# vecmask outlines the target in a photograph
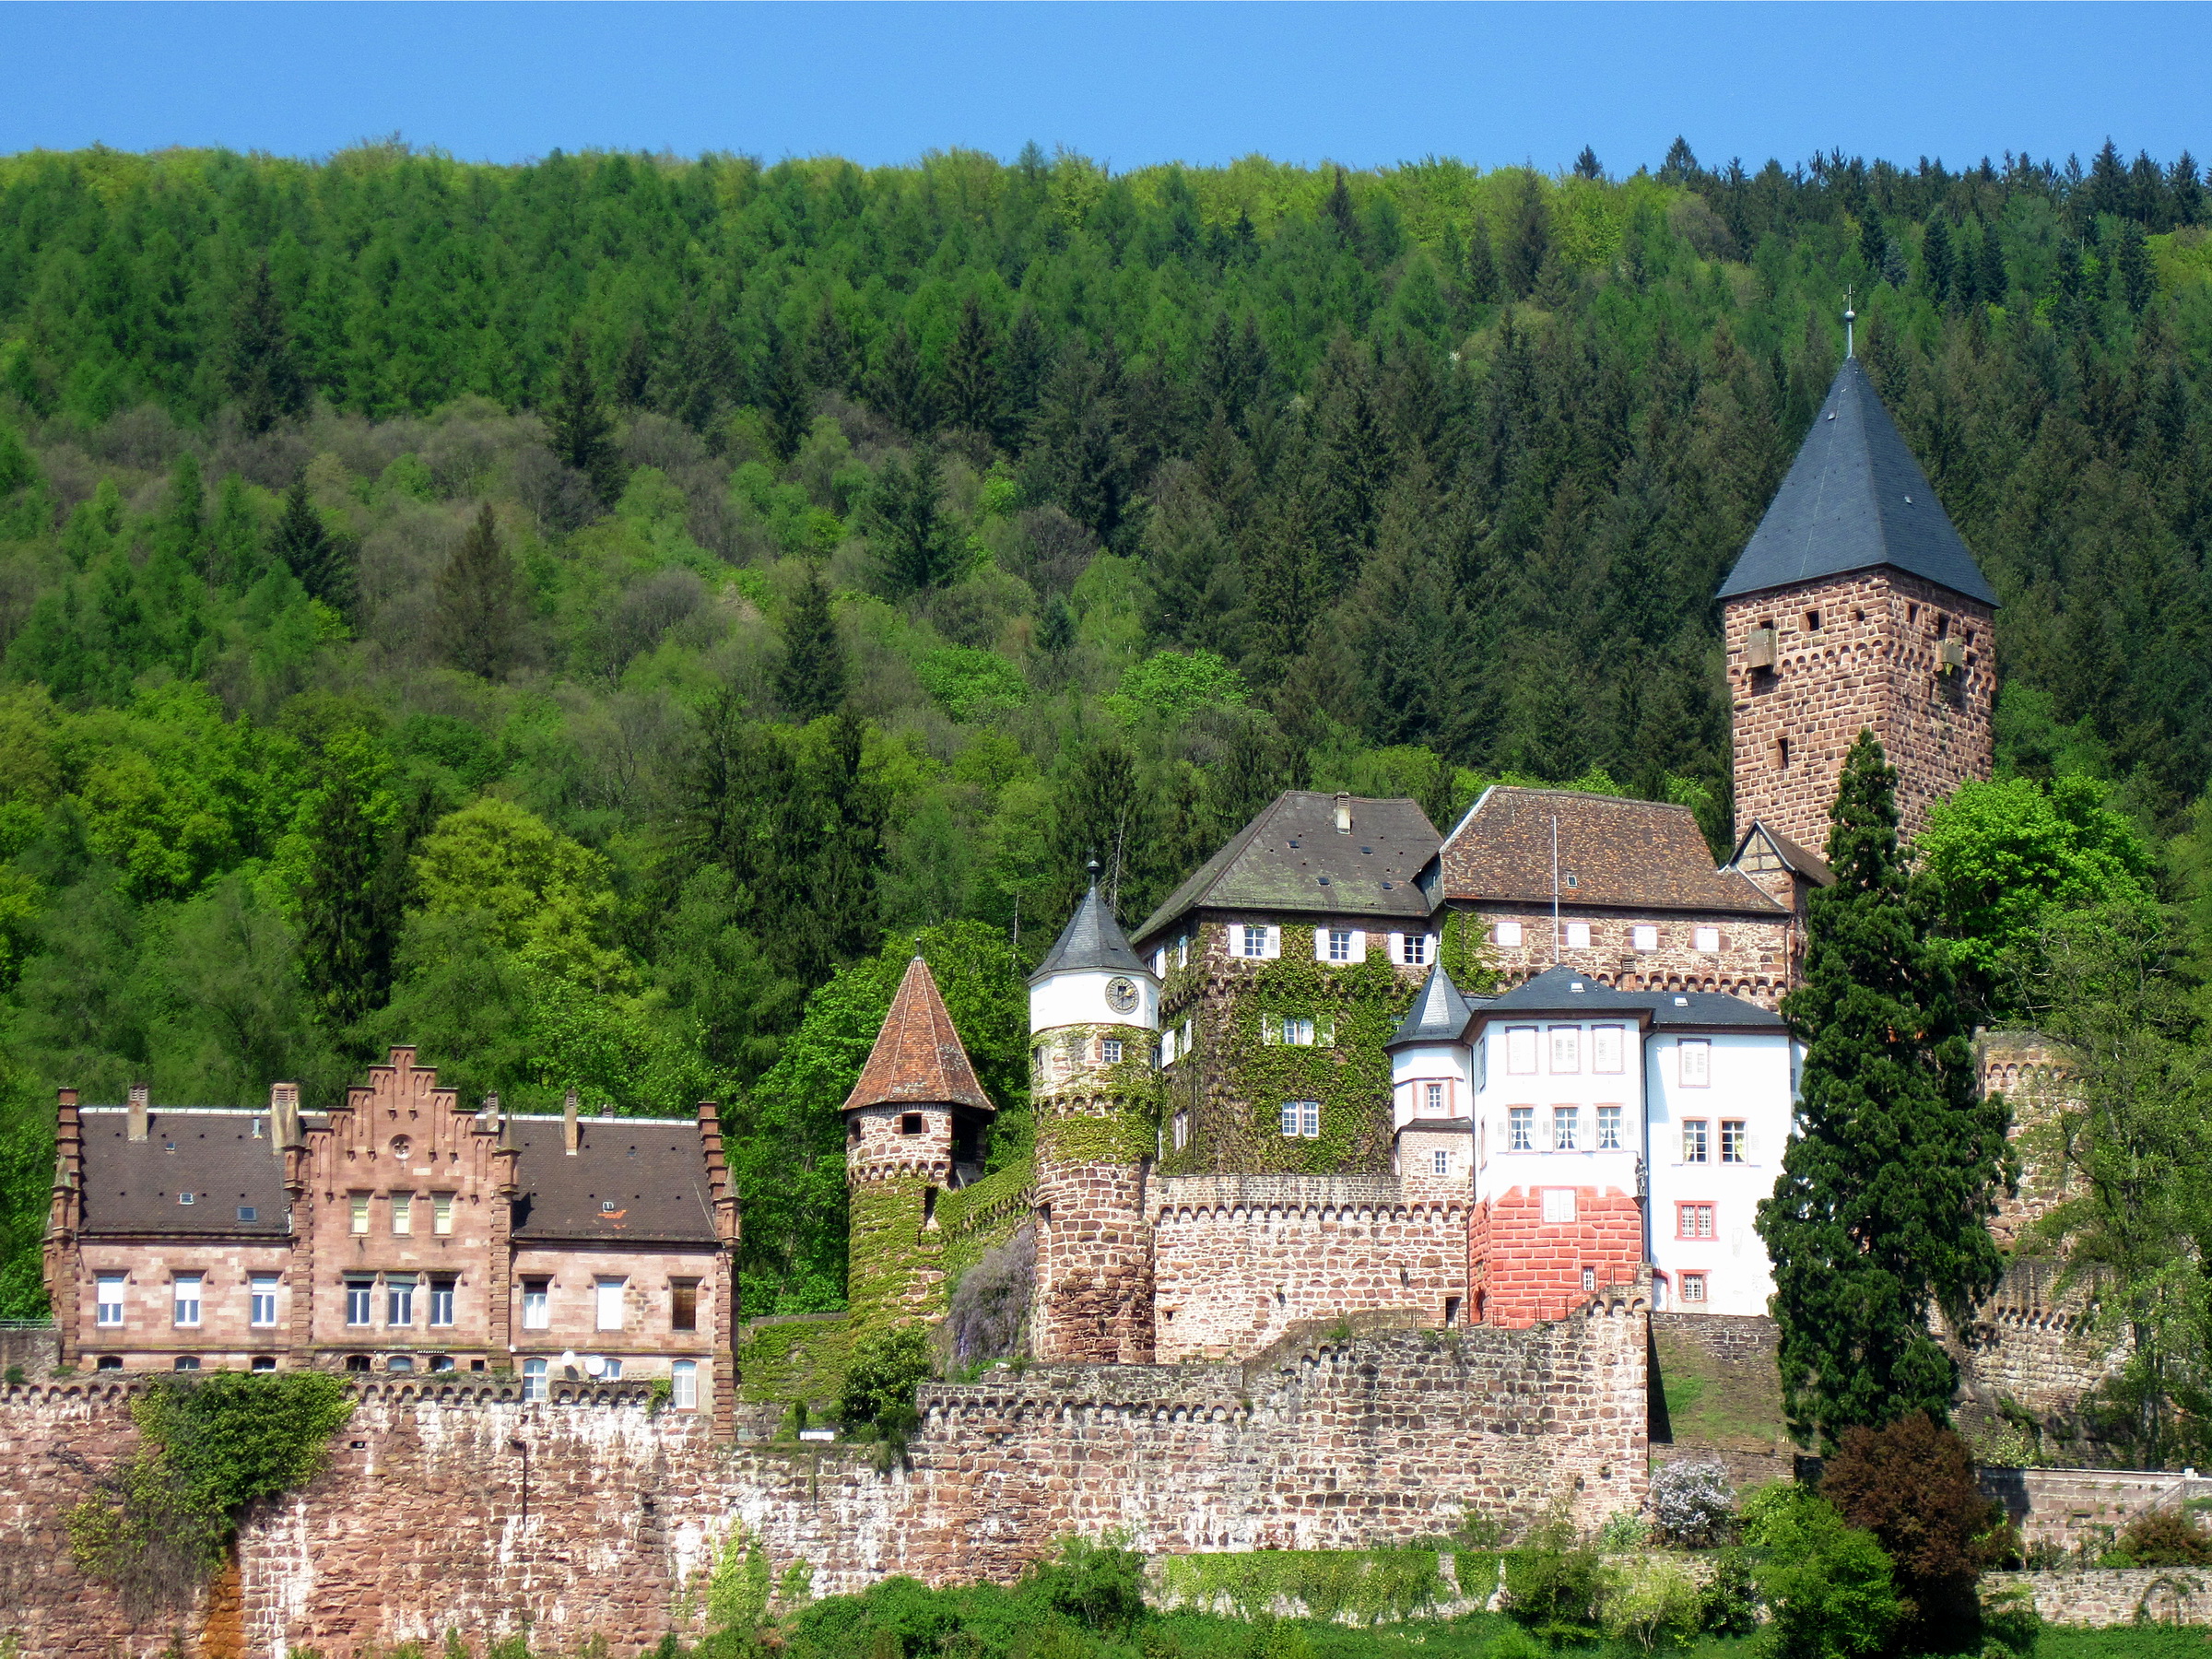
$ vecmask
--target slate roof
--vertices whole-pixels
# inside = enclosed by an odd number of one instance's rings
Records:
[[[282,1163],[272,1142],[266,1111],[161,1108],[148,1112],[148,1140],[130,1142],[126,1108],[89,1106],[80,1110],[83,1153],[83,1232],[94,1235],[147,1234],[285,1238],[288,1234]],[[252,1221],[239,1218],[241,1206],[255,1212]],[[190,1205],[180,1202],[185,1192],[194,1195]]]
[[[1149,971],[1131,947],[1094,881],[1043,962],[1030,978],[1031,984],[1054,972],[1086,970],[1104,970],[1149,975]]]
[[[1138,929],[1135,938],[1145,944],[1192,911],[1228,909],[1426,920],[1434,906],[1417,880],[1440,847],[1437,832],[1418,803],[1406,798],[1347,797],[1352,821],[1349,834],[1335,829],[1335,795],[1323,792],[1284,792],[1182,883]]]
[[[1780,1015],[1735,996],[1715,993],[1620,992],[1571,967],[1549,969],[1493,999],[1478,1012],[1501,1016],[1559,1014],[1646,1017],[1655,1028],[1683,1030],[1782,1030],[1785,1024]]]
[[[1724,598],[1882,566],[1898,569],[1994,606],[1997,600],[1877,394],[1859,359],[1846,359],[1787,476],[1717,596]]]
[[[1552,820],[1557,816],[1561,906],[1724,912],[1781,918],[1789,912],[1738,872],[1717,870],[1692,812],[1688,806],[1565,791],[1496,785],[1486,791],[1442,845],[1442,889],[1449,900],[1550,902],[1553,895]]]
[[[1471,999],[1460,991],[1441,964],[1431,967],[1404,1019],[1385,1046],[1386,1050],[1406,1044],[1457,1041],[1465,1032],[1476,1009],[1488,999]]]
[[[567,1156],[562,1117],[512,1116],[507,1124],[518,1154],[516,1178],[520,1193],[513,1208],[513,1237],[522,1241],[603,1241],[612,1243],[715,1243],[717,1240],[698,1120],[691,1118],[585,1118],[581,1120],[579,1154]]]
[[[974,1073],[926,963],[917,955],[910,963],[856,1084],[841,1109],[846,1111],[881,1104],[935,1103],[963,1104],[985,1111],[995,1110]]]

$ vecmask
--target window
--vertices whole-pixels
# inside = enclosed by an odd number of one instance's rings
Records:
[[[172,1369],[180,1372],[197,1372],[200,1369],[200,1359],[195,1356],[179,1356],[174,1359]]]
[[[1553,1027],[1549,1031],[1550,1042],[1549,1070],[1554,1074],[1575,1074],[1581,1072],[1581,1027]]]
[[[1724,1163],[1742,1163],[1747,1161],[1746,1150],[1747,1126],[1744,1120],[1722,1120],[1720,1131],[1721,1161]]]
[[[1618,1074],[1622,1073],[1625,1032],[1623,1027],[1601,1025],[1591,1029],[1592,1071],[1602,1074]]]
[[[449,1355],[437,1355],[430,1358],[429,1370],[435,1373],[443,1373],[454,1371],[455,1368],[453,1357]]]
[[[1590,924],[1586,923],[1571,922],[1565,924],[1565,947],[1571,949],[1588,949],[1592,943]]]
[[[451,1236],[453,1226],[454,1195],[451,1194],[435,1194],[431,1195],[433,1232],[437,1236]]]
[[[1501,922],[1495,924],[1493,937],[1495,944],[1504,947],[1520,947],[1524,943],[1523,924],[1518,922]]]
[[[1601,1105],[1596,1108],[1596,1123],[1597,1148],[1601,1150],[1622,1150],[1622,1107],[1618,1105]]]
[[[1790,763],[1790,745],[1788,737],[1777,737],[1773,751],[1775,770],[1786,771]]]
[[[1585,1293],[1594,1292],[1595,1288],[1595,1270],[1594,1266],[1584,1265],[1581,1271],[1582,1290]]]
[[[1693,949],[1702,953],[1717,953],[1721,948],[1720,932],[1717,927],[1701,926],[1693,929]]]
[[[198,1275],[177,1275],[173,1281],[173,1324],[179,1326],[197,1326],[201,1321],[201,1296],[203,1278]]]
[[[924,1115],[916,1112],[900,1114],[899,1132],[901,1135],[918,1135],[924,1132]]]
[[[1507,1070],[1510,1075],[1534,1075],[1536,1070],[1536,1030],[1533,1027],[1509,1028],[1506,1036],[1507,1056]]]
[[[1432,1174],[1441,1177],[1449,1176],[1452,1172],[1452,1155],[1449,1149],[1439,1148],[1434,1150],[1432,1156]]]
[[[192,1206],[195,1201],[195,1193],[187,1191],[179,1193],[179,1204],[184,1206]]]
[[[619,1330],[624,1328],[624,1292],[626,1279],[618,1277],[603,1277],[595,1280],[595,1324],[599,1330]]]
[[[1187,965],[1191,936],[1187,935],[1177,939],[1174,948],[1175,954],[1174,959],[1176,967],[1182,968]]]
[[[407,1194],[394,1194],[391,1197],[391,1233],[396,1237],[412,1235],[413,1196]]]
[[[1154,951],[1149,959],[1149,965],[1155,977],[1165,980],[1167,965],[1167,953],[1164,947]]]
[[[1447,1085],[1440,1081],[1430,1081],[1421,1085],[1421,1100],[1420,1111],[1423,1115],[1441,1117],[1447,1115]]]
[[[387,1278],[387,1325],[399,1328],[412,1327],[414,1322],[414,1305],[416,1280],[412,1276],[394,1276]]]
[[[1704,1304],[1707,1300],[1707,1275],[1700,1273],[1686,1273],[1680,1277],[1680,1298],[1684,1304]]]
[[[124,1287],[127,1279],[124,1274],[103,1274],[97,1276],[96,1293],[96,1324],[105,1327],[119,1327],[124,1324]]]
[[[1320,1132],[1320,1103],[1310,1100],[1284,1102],[1281,1108],[1281,1133],[1287,1137],[1318,1138]]]
[[[1579,1106],[1564,1105],[1553,1107],[1552,1129],[1554,1148],[1560,1150],[1577,1150],[1580,1135]]]
[[[671,1282],[671,1299],[670,1327],[672,1331],[689,1332],[698,1330],[698,1282],[689,1280],[677,1280]]]
[[[1821,631],[1821,614],[1817,608],[1804,613],[1805,631],[1816,633]]]
[[[524,1401],[542,1402],[547,1398],[547,1361],[543,1359],[525,1359],[522,1365],[523,1386],[523,1397]]]
[[[349,1230],[352,1235],[364,1236],[370,1232],[370,1195],[363,1194],[349,1194]]]
[[[1682,1162],[1687,1163],[1701,1164],[1708,1161],[1708,1125],[1705,1120],[1690,1119],[1682,1124]]]
[[[677,1410],[694,1410],[697,1406],[697,1362],[690,1360],[677,1360],[671,1366],[671,1404]]]
[[[367,1373],[371,1369],[370,1357],[364,1354],[348,1355],[345,1360],[344,1369],[348,1373]]]
[[[250,1371],[255,1372],[274,1372],[276,1368],[276,1357],[270,1355],[253,1356],[250,1362]]]
[[[618,1381],[622,1373],[622,1360],[618,1358],[609,1357],[602,1359],[599,1381]]]
[[[543,1278],[528,1278],[524,1281],[523,1299],[523,1328],[539,1330],[549,1329],[549,1280]]]
[[[258,1218],[257,1206],[239,1206],[236,1212],[237,1219],[242,1222],[255,1222]]]
[[[270,1327],[276,1325],[279,1276],[256,1274],[250,1277],[250,1324],[258,1327]]]
[[[1707,1087],[1710,1083],[1710,1042],[1706,1040],[1682,1040],[1678,1045],[1678,1077],[1682,1087]]]
[[[1354,960],[1354,935],[1352,930],[1342,928],[1325,929],[1324,959],[1335,962],[1349,962]]]
[[[1112,1065],[1121,1064],[1124,1057],[1124,1043],[1122,1039],[1100,1039],[1100,1060],[1103,1065]]]
[[[368,1278],[348,1278],[345,1284],[346,1324],[350,1326],[368,1326],[371,1322],[371,1310],[374,1282]]]
[[[104,1355],[97,1358],[95,1371],[119,1371],[123,1369],[123,1358],[118,1355]]]
[[[1578,1218],[1577,1194],[1574,1188],[1550,1188],[1542,1190],[1541,1196],[1543,1219],[1546,1224],[1563,1224],[1575,1222]]]
[[[394,1355],[387,1358],[386,1366],[388,1371],[405,1373],[413,1372],[415,1362],[411,1356]]]
[[[1638,952],[1648,952],[1656,951],[1658,947],[1657,927],[1647,924],[1631,926],[1631,947]]]
[[[1264,925],[1243,924],[1241,928],[1240,955],[1249,959],[1261,959],[1267,956],[1268,928]]]
[[[1528,1151],[1534,1149],[1534,1106],[1516,1106],[1509,1109],[1509,1128],[1508,1149],[1513,1151]]]
[[[1714,1236],[1714,1206],[1709,1202],[1688,1202],[1677,1204],[1677,1237],[1684,1240],[1712,1240]]]
[[[1430,944],[1429,935],[1424,934],[1408,934],[1402,936],[1402,962],[1410,965],[1424,965],[1430,960],[1429,947]]]
[[[1314,1044],[1315,1028],[1313,1019],[1306,1017],[1285,1016],[1281,1021],[1281,1040],[1285,1044],[1296,1046],[1311,1046]]]
[[[1446,1328],[1453,1328],[1458,1324],[1462,1301],[1461,1298],[1454,1296],[1444,1299],[1443,1323]]]
[[[430,1281],[429,1296],[429,1324],[432,1326],[453,1326],[455,1323],[454,1313],[455,1280],[451,1277],[437,1277]]]
[[[1173,1147],[1178,1150],[1183,1149],[1188,1144],[1189,1118],[1188,1111],[1180,1111],[1173,1114],[1171,1122],[1171,1139]]]

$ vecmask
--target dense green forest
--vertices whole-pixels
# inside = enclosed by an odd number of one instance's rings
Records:
[[[412,1041],[460,1088],[547,1110],[570,1085],[623,1112],[728,1101],[747,1191],[747,1312],[836,1305],[842,1270],[834,1102],[918,930],[1020,1138],[1019,969],[1048,944],[1095,853],[1125,915],[1140,913],[1274,790],[1291,783],[1417,795],[1441,821],[1494,775],[1562,781],[1691,803],[1718,846],[1729,822],[1724,687],[1712,591],[1755,523],[1838,365],[1842,296],[1856,295],[1862,354],[2000,595],[2000,757],[2010,772],[2104,778],[2184,890],[2212,762],[2205,559],[2212,524],[2212,269],[2205,185],[2192,159],[1902,168],[1830,156],[1795,170],[1706,169],[1679,143],[1656,172],[1488,171],[1435,159],[1371,173],[1244,162],[1116,174],[1080,157],[937,155],[908,168],[596,154],[499,168],[372,145],[312,163],[211,151],[0,158],[0,980],[10,1231],[0,1312],[33,1312],[53,1088],[243,1104],[288,1077],[324,1101],[385,1041]]]

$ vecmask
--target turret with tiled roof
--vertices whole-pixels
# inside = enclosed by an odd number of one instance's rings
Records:
[[[995,1110],[974,1072],[925,960],[918,954],[909,963],[868,1058],[841,1110],[907,1103],[960,1104],[986,1112]]]

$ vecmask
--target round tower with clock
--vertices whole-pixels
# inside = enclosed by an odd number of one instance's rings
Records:
[[[1036,1275],[1030,1324],[1032,1349],[1040,1359],[1143,1364],[1153,1359],[1152,1277],[1144,1193],[1158,1146],[1153,1109],[1159,982],[1134,951],[1094,882],[1045,960],[1030,977],[1031,1091],[1037,1126]]]

